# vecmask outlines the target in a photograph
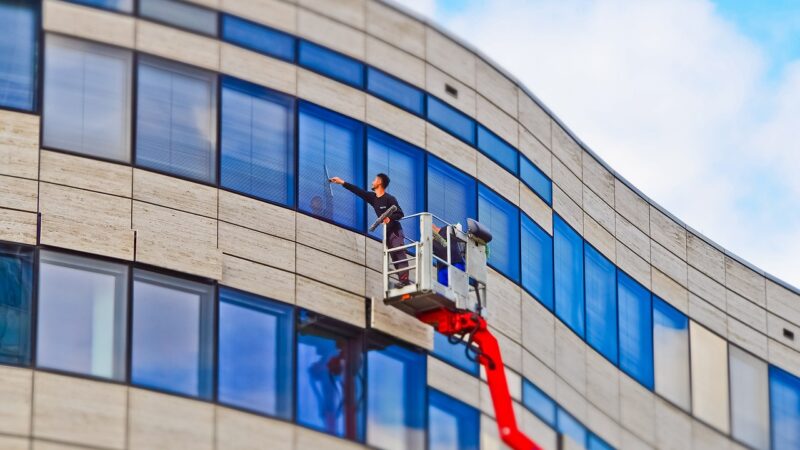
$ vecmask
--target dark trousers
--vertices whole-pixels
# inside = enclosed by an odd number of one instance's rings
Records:
[[[387,244],[388,248],[392,248],[399,247],[405,244],[405,238],[402,228],[399,228],[388,232],[387,239]],[[390,255],[395,269],[400,269],[408,267],[408,262],[403,260],[408,259],[408,257],[405,250],[401,250],[390,253]],[[409,271],[404,271],[397,274],[400,281],[408,281],[409,277]]]

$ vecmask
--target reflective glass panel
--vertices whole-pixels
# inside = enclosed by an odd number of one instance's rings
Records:
[[[557,413],[557,430],[567,438],[580,446],[580,447],[585,448],[587,443],[587,429],[571,415],[563,409],[559,407]],[[567,448],[571,448],[568,445]]]
[[[557,215],[553,213],[554,249],[555,305],[556,315],[577,334],[583,338],[585,332],[584,316],[585,312],[584,297],[584,271],[583,240],[579,234]]]
[[[552,427],[556,427],[556,404],[550,397],[526,379],[523,379],[523,403],[526,408],[535,414],[543,421]]]
[[[477,361],[469,359],[466,354],[466,343],[462,342],[455,343],[451,343],[446,335],[434,331],[434,346],[433,355],[440,359],[445,361],[475,376],[479,375],[479,367]]]
[[[649,291],[622,271],[618,270],[618,315],[619,337],[619,367],[645,387],[652,390],[654,385],[652,317],[651,295]]]
[[[586,242],[584,249],[586,310],[586,341],[594,348],[616,366],[618,359],[618,347],[616,273],[616,266]]]
[[[553,244],[552,237],[537,224],[525,214],[521,213],[521,279],[522,285],[530,294],[551,311],[553,310]]]
[[[364,66],[361,62],[337,52],[304,40],[300,40],[298,49],[298,63],[302,66],[325,75],[336,80],[349,85],[360,88],[364,88]]]
[[[479,149],[493,160],[510,172],[516,175],[518,172],[519,156],[517,150],[498,136],[481,125],[477,126],[477,144]]]
[[[594,434],[590,434],[588,439],[588,443],[587,450],[613,450],[613,447],[600,438]]]
[[[452,224],[460,223],[466,230],[466,218],[476,218],[476,204],[477,188],[476,181],[471,177],[433,156],[428,156],[428,211],[445,221]]]
[[[29,364],[30,352],[30,340],[31,310],[33,286],[33,248],[0,243],[0,363],[9,364],[25,365]]]
[[[367,90],[371,93],[401,108],[421,116],[424,114],[425,100],[425,95],[423,91],[372,67],[368,67]]]
[[[274,57],[290,62],[295,62],[296,38],[283,32],[234,16],[224,14],[222,18],[222,37],[225,41]]]
[[[514,205],[484,185],[479,183],[479,221],[489,229],[492,234],[493,238],[489,246],[489,255],[488,260],[489,264],[512,280],[519,281],[519,256],[520,246],[519,211]]]
[[[38,6],[41,2],[30,0],[1,0],[0,5],[0,27],[3,31],[4,36],[0,41],[0,107],[4,107],[30,111],[35,110],[36,73],[38,30]]]
[[[690,325],[692,400],[692,411],[696,417],[727,433],[729,429],[729,410],[728,365],[727,344],[724,339],[692,321]]]
[[[472,145],[476,143],[476,124],[474,120],[454,108],[430,95],[427,95],[427,112],[428,120],[448,132]]]
[[[139,14],[143,17],[170,24],[178,27],[213,36],[217,36],[217,13],[213,11],[176,0],[139,0]]]
[[[70,1],[94,7],[111,10],[128,13],[133,12],[133,0],[70,0]]]
[[[689,331],[688,318],[682,313],[661,299],[653,295],[653,329],[654,353],[655,391],[686,411],[690,411],[691,405],[690,391],[689,344]]]
[[[732,433],[735,438],[758,450],[769,449],[769,383],[768,366],[766,362],[729,343],[730,400]]]
[[[433,389],[428,389],[428,396],[429,405],[428,410],[428,450],[479,450],[480,414],[478,410],[464,403]]]
[[[772,446],[773,450],[795,450],[800,448],[800,378],[771,365],[769,370],[770,382],[770,395]]]
[[[519,177],[530,189],[545,201],[548,205],[552,205],[552,182],[544,173],[529,160],[524,155],[520,155],[520,170]]]

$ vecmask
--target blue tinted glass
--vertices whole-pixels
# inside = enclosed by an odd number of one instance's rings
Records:
[[[653,368],[651,295],[649,291],[623,272],[618,270],[618,299],[619,321],[619,365],[622,370],[649,389],[653,389],[654,382]]]
[[[35,108],[34,99],[36,87],[37,29],[37,6],[40,2],[29,0],[7,0],[0,3],[0,27],[3,31],[4,38],[0,39],[0,106],[31,111]]]
[[[292,99],[249,83],[226,77],[223,82],[222,97],[221,138],[221,183],[223,187],[265,200],[290,206],[294,205],[294,104]]]
[[[552,311],[553,307],[553,248],[552,237],[525,214],[521,214],[521,252],[522,270],[521,279],[523,287],[543,305]]]
[[[496,269],[514,281],[519,281],[519,211],[515,206],[482,184],[479,184],[479,222],[486,226],[492,234],[493,238],[489,246],[489,255],[488,262]]]
[[[225,14],[222,19],[222,39],[233,44],[290,62],[295,62],[296,38],[280,31],[233,16]]]
[[[526,379],[523,379],[523,403],[528,409],[539,417],[539,418],[552,427],[556,427],[556,405],[554,401],[530,382]]]
[[[69,0],[69,1],[95,7],[129,13],[133,12],[133,0]]]
[[[368,66],[367,90],[371,93],[395,105],[419,115],[423,115],[425,103],[424,104],[425,95],[422,91],[385,73]]]
[[[193,5],[177,0],[139,0],[139,15],[153,20],[170,24],[186,29],[213,36],[217,36],[218,17],[216,12],[211,10]]]
[[[210,398],[212,393],[214,331],[212,286],[136,269],[134,275],[131,371],[131,381],[136,385],[192,396]]]
[[[477,376],[479,372],[477,361],[470,360],[466,355],[466,344],[462,342],[451,344],[446,336],[438,332],[434,331],[434,344],[433,355],[467,372]]]
[[[223,403],[291,420],[292,414],[293,372],[293,310],[291,306],[269,301],[260,297],[226,288],[221,288],[219,305],[218,400]]]
[[[428,156],[428,211],[450,224],[460,223],[466,228],[466,218],[476,218],[475,206],[477,191],[476,181],[471,177],[459,171],[450,165],[434,157]]]
[[[585,448],[587,440],[587,429],[571,415],[560,407],[559,406],[557,414],[557,431],[581,446]]]
[[[426,356],[423,352],[415,351],[396,345],[379,344],[377,348],[367,352],[367,443],[384,449],[424,449],[426,408]]]
[[[468,405],[430,388],[428,394],[429,405],[428,412],[428,450],[479,450],[480,414],[478,410]]]
[[[771,433],[773,450],[793,450],[800,449],[800,378],[771,365],[769,369],[770,383]]]
[[[474,120],[459,111],[430,95],[427,95],[427,113],[429,121],[459,138],[473,145],[475,144],[476,125]]]
[[[0,244],[0,363],[9,364],[28,365],[30,355],[30,333],[31,307],[33,287],[33,249],[9,244]]]
[[[371,127],[368,131],[367,156],[368,172],[368,185],[377,173],[386,173],[390,179],[388,192],[396,198],[405,215],[417,214],[424,211],[424,155],[423,151],[407,143]],[[414,220],[402,222],[404,229],[405,235],[412,239],[418,239],[419,229]],[[368,211],[369,223],[375,217],[371,206],[364,204]],[[380,227],[370,234],[382,240],[382,230]]]
[[[549,205],[552,205],[552,182],[548,177],[523,155],[520,155],[520,179]]]
[[[138,85],[136,163],[145,167],[205,182],[214,182],[216,178],[216,75],[178,64],[142,57],[138,69]]]
[[[555,311],[557,316],[577,334],[582,337],[584,336],[584,294],[583,241],[580,235],[558,216],[553,213],[554,243]]]
[[[585,260],[586,326],[586,341],[615,365],[618,359],[617,332],[617,318],[616,269],[614,265],[590,245],[584,244]]]
[[[479,149],[485,154],[512,173],[517,175],[518,171],[519,154],[515,148],[481,125],[478,125],[477,144]]]
[[[364,207],[360,199],[340,186],[329,183],[327,179],[337,176],[359,187],[364,184],[363,164],[364,158],[363,139],[364,127],[360,122],[310,104],[300,103],[298,144],[299,148],[298,175],[299,184],[298,195],[298,208],[319,217],[359,230],[364,228]]]
[[[299,43],[299,51],[298,60],[300,65],[314,71],[325,75],[349,85],[360,88],[364,86],[364,65],[360,62],[354,59],[307,41],[301,40]]]
[[[588,447],[587,445],[588,450],[613,450],[613,447],[594,434],[590,434],[588,441]]]

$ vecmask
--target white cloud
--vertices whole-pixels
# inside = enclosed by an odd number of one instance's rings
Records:
[[[723,19],[708,0],[598,1],[574,0],[550,1],[505,0],[480,2],[439,20],[455,33],[466,38],[516,76],[544,101],[578,136],[627,179],[682,220],[725,247],[772,274],[800,287],[800,170],[800,63],[787,67],[780,81],[767,81],[767,53]]]

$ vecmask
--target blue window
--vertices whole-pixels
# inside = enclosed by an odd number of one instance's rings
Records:
[[[133,10],[133,0],[70,0],[70,1],[94,7],[127,13],[131,13]]]
[[[371,93],[399,107],[421,116],[424,115],[425,99],[425,94],[420,90],[383,72],[368,66],[367,73],[367,90]]]
[[[359,330],[322,317],[306,311],[301,311],[298,316],[297,344],[296,415],[299,424],[336,436],[362,441],[364,433],[362,397],[363,389],[362,347],[363,343]]]
[[[292,418],[294,316],[292,307],[228,288],[221,288],[219,295],[218,399],[222,403],[286,419]]]
[[[359,187],[364,184],[364,144],[364,126],[359,122],[341,115],[308,103],[301,102],[299,108],[299,129],[298,142],[299,150],[298,173],[299,186],[298,195],[298,208],[318,217],[360,230],[364,227],[364,207],[360,199],[340,186],[335,186],[328,182],[329,178],[337,176]]]
[[[126,376],[126,349],[129,269],[128,265],[42,250],[39,261],[39,280],[37,324],[37,366],[87,375],[124,381]]]
[[[217,28],[218,24],[217,13],[211,10],[196,6],[177,0],[139,0],[139,14],[143,17],[165,23],[196,32],[213,36],[217,36]]]
[[[290,62],[295,62],[296,46],[296,38],[283,32],[234,16],[223,14],[222,19],[222,39],[233,44],[280,59]]]
[[[556,315],[577,334],[582,337],[584,336],[584,270],[583,241],[580,235],[575,231],[562,219],[557,215],[553,214],[554,245],[555,309]]]
[[[35,109],[36,73],[38,23],[37,12],[40,2],[29,0],[6,0],[0,3],[0,27],[5,37],[0,40],[0,106],[10,108],[31,111]]]
[[[489,245],[489,264],[515,282],[519,280],[519,254],[520,248],[519,235],[520,231],[519,224],[519,211],[515,206],[482,184],[479,184],[479,221],[491,231],[493,239]]]
[[[559,407],[557,413],[557,431],[579,445],[581,448],[586,448],[588,430],[576,419],[570,414],[563,409]],[[571,448],[571,446],[564,446],[567,448]]]
[[[652,329],[651,295],[649,291],[626,274],[618,269],[618,274],[619,352],[619,367],[625,372],[647,388],[652,390],[654,383],[652,346],[653,342]]]
[[[475,145],[476,124],[474,120],[454,108],[430,95],[427,95],[427,110],[428,120],[448,132],[472,145]]]
[[[475,376],[479,375],[479,367],[477,361],[468,358],[466,354],[466,343],[462,342],[456,343],[451,343],[446,335],[434,331],[434,344],[433,355],[440,359],[449,363]]]
[[[550,397],[526,379],[523,379],[523,390],[522,394],[524,406],[551,427],[556,427],[556,404]]]
[[[471,177],[435,157],[428,156],[428,211],[450,224],[460,223],[466,228],[466,218],[475,218],[477,188],[476,181]]]
[[[406,216],[424,211],[424,154],[420,149],[371,127],[368,131],[368,148],[367,153],[369,181],[378,173],[386,173],[390,179],[389,191],[398,201]],[[416,221],[403,221],[405,234],[414,239],[418,238],[418,227],[412,226]],[[371,235],[382,239],[382,231],[379,227]],[[373,216],[371,206],[366,206],[371,223]]]
[[[155,389],[209,399],[212,392],[214,349],[214,309],[213,286],[136,269],[134,273],[131,372],[131,380],[134,384]]]
[[[518,172],[519,154],[515,148],[481,125],[477,126],[477,143],[478,147],[481,151],[510,172],[516,175]]]
[[[552,205],[552,182],[543,172],[524,156],[520,154],[520,179],[531,189],[549,205]]]
[[[418,449],[425,447],[426,389],[427,384],[426,371],[426,356],[424,352],[413,350],[388,342],[383,338],[373,338],[367,356],[367,444],[389,450]]]
[[[464,403],[433,389],[428,389],[428,396],[429,405],[428,410],[428,450],[449,450],[453,449],[464,450],[479,450],[480,414],[478,410]]]
[[[613,450],[613,447],[600,438],[594,434],[590,434],[589,436],[587,450]]]
[[[772,450],[795,450],[800,448],[800,378],[774,366],[770,366],[769,370],[770,384],[770,399],[772,435]]]
[[[521,254],[522,268],[521,279],[523,287],[542,304],[550,310],[553,311],[553,244],[552,237],[525,214],[521,214]]]
[[[138,88],[136,162],[141,166],[200,181],[213,183],[216,179],[216,75],[183,65],[141,56],[138,68]]]
[[[30,328],[33,285],[33,249],[25,247],[0,243],[0,363],[11,364],[28,365],[30,356]]]
[[[360,62],[352,58],[326,48],[304,40],[299,41],[299,50],[298,61],[301,66],[322,74],[346,84],[363,89],[364,83],[364,65]]]
[[[689,325],[688,318],[682,313],[653,294],[653,323],[654,373],[655,391],[686,411],[690,411],[691,406],[690,385],[689,340]]]
[[[584,251],[586,307],[586,339],[589,344],[615,365],[618,359],[617,330],[617,316],[616,269],[613,263],[607,259],[589,244],[584,244]]]
[[[227,77],[223,79],[222,98],[221,139],[221,165],[220,180],[223,187],[261,199],[285,205],[294,206],[294,101],[290,98],[249,83]]]

